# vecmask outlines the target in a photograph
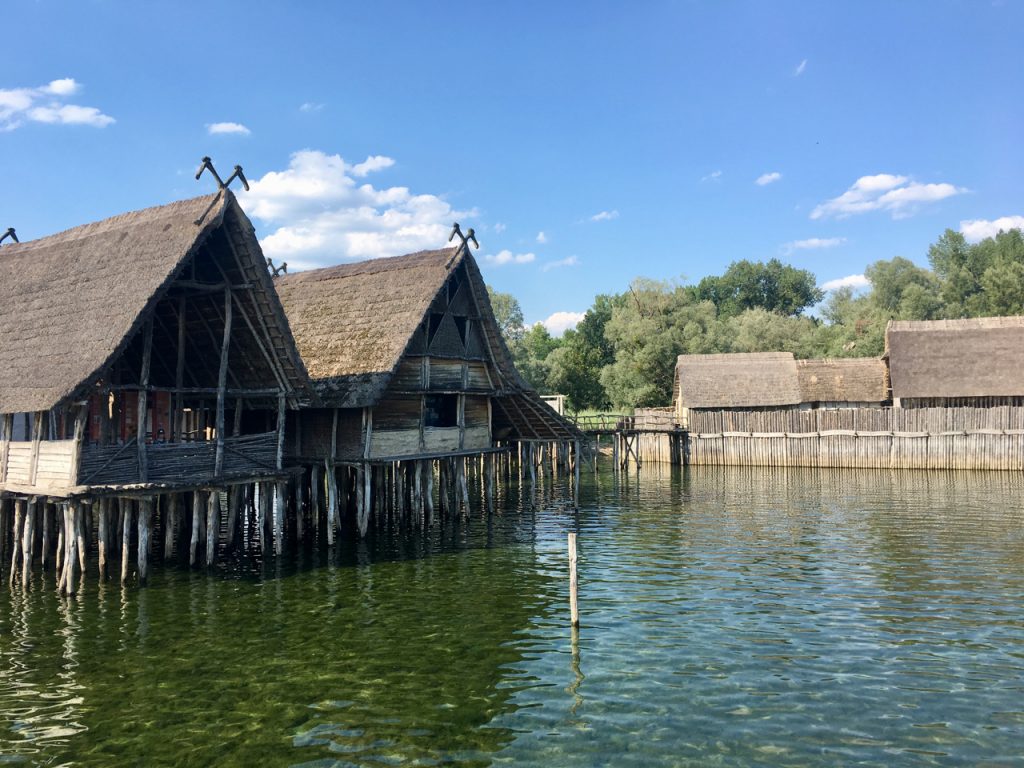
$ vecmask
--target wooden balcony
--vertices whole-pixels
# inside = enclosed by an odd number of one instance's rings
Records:
[[[216,441],[146,444],[147,480],[142,482],[138,445],[134,439],[117,446],[85,445],[75,471],[75,440],[41,441],[34,456],[32,442],[12,442],[8,444],[6,467],[0,466],[0,490],[16,493],[37,493],[43,495],[64,495],[98,489],[137,486],[190,487],[236,479],[273,476],[279,474],[276,464],[277,431],[225,439],[223,465],[220,476],[215,475]]]

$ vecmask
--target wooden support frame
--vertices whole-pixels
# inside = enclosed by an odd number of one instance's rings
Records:
[[[13,433],[13,414],[4,414],[0,416],[0,483],[6,483],[9,452]]]
[[[36,486],[41,441],[43,425],[47,415],[46,412],[36,412],[33,419],[32,442],[30,461],[29,485]]]
[[[219,364],[215,423],[216,439],[216,447],[214,473],[215,477],[220,478],[223,472],[224,444],[226,435],[225,420],[225,402],[229,355],[232,327],[232,293],[230,288],[224,288],[224,326]],[[279,424],[278,429],[283,431],[283,425]]]
[[[148,457],[145,437],[148,411],[147,395],[149,384],[153,334],[153,322],[151,317],[145,324],[143,331],[143,355],[140,376],[140,385],[144,388],[138,393],[137,422],[137,437],[139,476],[140,481],[146,482],[148,478]]]

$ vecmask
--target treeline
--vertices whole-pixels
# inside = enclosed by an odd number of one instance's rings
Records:
[[[864,272],[870,287],[860,293],[849,287],[832,290],[826,298],[812,273],[773,260],[766,262],[735,261],[722,275],[704,278],[697,285],[637,278],[623,294],[598,296],[576,328],[555,339],[540,323],[526,329],[520,305],[513,296],[490,290],[495,311],[520,372],[539,392],[567,394],[571,410],[644,407],[670,404],[675,358],[684,353],[791,351],[797,358],[875,356],[883,353],[885,328],[890,319],[934,319],[1024,314],[1024,236],[1016,229],[970,245],[960,233],[948,229],[928,250],[929,270],[901,257],[874,262]]]

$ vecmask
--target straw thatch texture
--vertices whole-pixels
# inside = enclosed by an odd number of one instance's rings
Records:
[[[890,323],[885,337],[894,398],[956,398],[1024,395],[1024,317],[996,317],[937,321],[898,321]]]
[[[200,228],[193,223],[213,199],[212,195],[122,215],[40,239],[0,248],[0,412],[48,411],[104,365],[131,332],[140,313],[160,287],[168,280],[183,257],[199,246],[220,219],[225,204],[219,204]]]
[[[299,351],[317,390],[326,404],[336,407],[362,407],[374,404],[385,391],[413,335],[451,274],[464,262],[479,306],[481,324],[494,354],[494,362],[502,374],[518,385],[508,354],[500,338],[494,339],[494,321],[484,285],[470,255],[453,248],[367,261],[302,272],[278,278],[275,283],[297,341]]]
[[[876,358],[850,358],[842,359],[797,360],[797,369],[802,403],[881,403],[888,398],[888,374],[884,361]]]
[[[200,250],[213,232],[224,226],[232,248],[252,267],[257,284],[251,294],[274,333],[274,350],[293,390],[308,390],[308,381],[292,342],[284,315],[267,273],[251,225],[231,193],[209,195],[121,215],[33,241],[0,248],[0,413],[40,411],[52,408],[95,379],[127,345],[189,258]],[[214,202],[213,208],[198,226],[194,221]]]
[[[763,353],[710,354],[706,355],[680,355],[677,361],[676,371],[681,406],[687,408],[730,408],[798,405],[801,401],[795,358],[789,352],[768,352]]]

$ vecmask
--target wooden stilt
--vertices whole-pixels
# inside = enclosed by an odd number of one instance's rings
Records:
[[[9,585],[13,588],[17,576],[22,550],[21,543],[24,532],[26,501],[18,498],[15,502],[14,529],[13,527],[9,581]]]
[[[216,489],[212,489],[207,496],[206,523],[205,560],[205,564],[208,568],[214,566],[216,545],[219,530],[220,492]]]
[[[275,555],[282,556],[284,545],[284,521],[286,510],[286,494],[287,484],[280,481],[274,484],[274,517],[273,521],[274,539],[274,549]]]
[[[45,572],[49,567],[52,544],[52,533],[51,529],[52,513],[51,515],[52,505],[42,501],[39,512],[40,518],[41,537],[40,564],[41,571]]]
[[[237,539],[238,519],[238,514],[244,502],[244,486],[238,485],[234,485],[229,488],[228,495],[228,502],[225,543],[225,549],[230,551],[235,548]]]
[[[574,628],[579,626],[578,597],[577,556],[577,534],[571,531],[568,535],[570,589],[570,608],[571,624]]]
[[[306,480],[307,476],[305,470],[296,478],[295,501],[295,534],[297,542],[301,543],[304,538],[304,508]]]
[[[327,542],[329,546],[333,545],[335,540],[336,524],[338,512],[338,507],[336,473],[333,463],[327,460],[324,469],[326,478],[327,490],[327,519],[326,524]]]
[[[35,524],[38,502],[33,499],[28,502],[24,523],[22,542],[22,588],[27,588],[30,583],[34,548]]]
[[[257,506],[257,524],[260,550],[261,554],[265,556],[267,552],[267,533],[266,529],[267,525],[271,493],[269,483],[258,483],[258,491],[259,498]]]
[[[98,536],[97,548],[98,552],[98,567],[99,577],[101,581],[106,579],[107,575],[108,545],[109,546],[110,535],[109,530],[111,499],[107,498],[102,498],[99,503]]]
[[[79,502],[74,508],[74,522],[75,526],[74,533],[79,566],[79,571],[84,579],[87,572],[87,541],[85,527],[86,512],[87,507]]]
[[[358,528],[361,537],[365,537],[368,530],[369,522],[373,499],[371,490],[372,480],[372,469],[370,465],[364,462],[360,466],[360,476],[362,491],[362,502],[358,518]]]
[[[76,574],[77,562],[75,540],[75,519],[77,511],[77,502],[72,502],[65,505],[64,512],[64,534],[65,548],[61,592],[70,596],[76,593]]]
[[[433,463],[431,459],[424,462],[425,471],[424,511],[425,521],[425,525],[429,525],[432,518],[434,510],[433,495],[434,482]]]
[[[321,485],[320,468],[317,463],[311,468],[310,493],[310,504],[312,521],[315,532],[319,532],[320,528],[319,514]]]
[[[139,501],[139,506],[137,518],[138,533],[137,550],[137,568],[139,584],[146,585],[148,578],[148,560],[150,544],[150,537],[152,522],[154,514],[154,498],[146,497]]]
[[[200,531],[200,521],[204,513],[204,505],[203,492],[197,488],[193,493],[191,529],[189,556],[189,563],[190,567],[195,567],[197,559],[197,554],[199,545]]]
[[[456,460],[456,469],[458,477],[458,491],[461,496],[461,502],[465,513],[469,514],[471,505],[468,488],[466,465],[468,460],[464,457],[458,457]]]
[[[124,522],[122,532],[121,561],[121,583],[125,584],[129,581],[130,558],[130,549],[132,514],[133,501],[126,499],[122,499],[121,504],[124,515]]]
[[[180,500],[180,495],[176,493],[169,495],[164,504],[164,525],[163,560],[170,560],[173,555],[174,536],[177,529],[177,522]]]
[[[487,513],[492,515],[495,510],[495,458],[494,454],[485,454],[484,459],[485,490]]]

